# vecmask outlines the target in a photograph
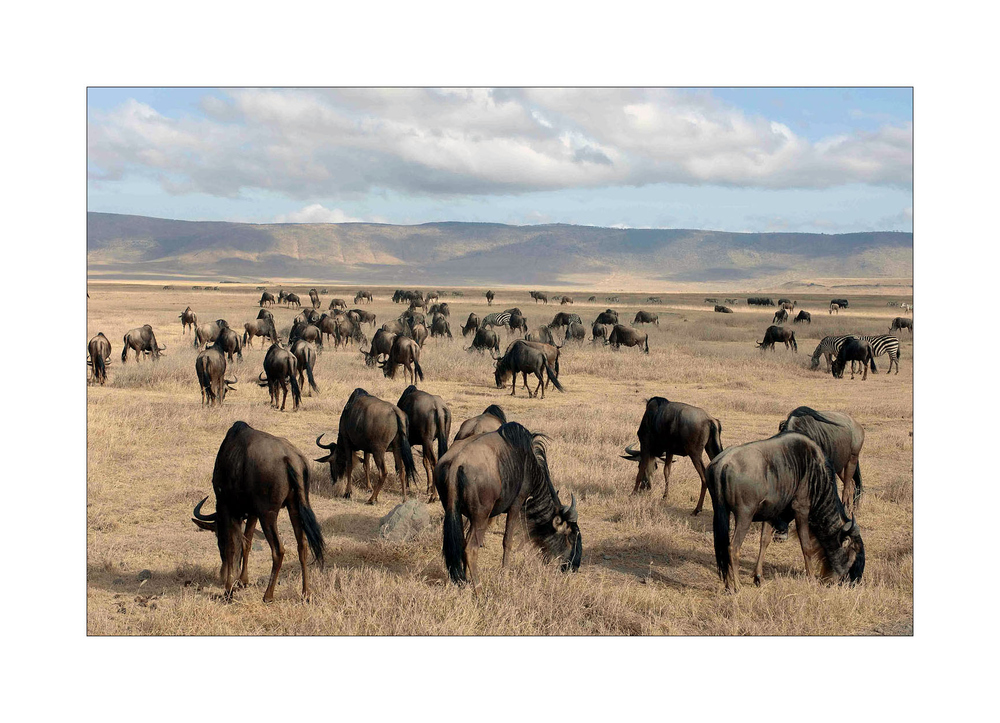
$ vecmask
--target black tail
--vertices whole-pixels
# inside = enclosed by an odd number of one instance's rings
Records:
[[[489,406],[484,410],[484,414],[488,414],[493,416],[500,420],[501,424],[506,424],[507,420],[506,416],[502,408],[494,404]]]
[[[546,362],[545,365],[545,370],[548,376],[548,378],[555,387],[557,389],[562,392],[565,391],[561,385],[558,380],[558,376]]]
[[[297,371],[293,366],[291,373],[289,375],[288,379],[290,383],[293,395],[294,404],[297,406],[301,404],[301,390],[296,379]]]
[[[128,343],[128,336],[124,334],[123,339],[123,343],[124,345],[122,353],[121,358],[122,363],[125,363],[127,359],[127,353],[129,348]]]
[[[708,477],[708,485],[713,507],[713,528],[714,544],[718,573],[721,579],[725,581],[731,565],[730,552],[730,513],[723,494],[723,477],[725,473],[725,469],[717,471],[711,469]]]
[[[710,435],[706,449],[711,460],[721,454],[724,448],[721,439],[721,435],[722,427],[721,423],[717,418],[710,420]]]
[[[415,371],[420,381],[424,381],[424,374],[417,358],[414,358],[413,362]]]
[[[312,390],[318,393],[320,391],[314,380],[312,364],[306,362],[306,372],[309,384]]]
[[[873,373],[877,373],[877,370],[875,362],[875,353],[871,354],[869,362],[870,362],[870,366],[871,370]]]
[[[462,524],[460,509],[460,502],[462,491],[467,483],[463,468],[459,467],[457,474],[457,482],[454,499],[449,500],[445,490],[439,489],[439,494],[445,509],[445,515],[443,525],[443,553],[450,578],[454,583],[459,584],[466,581],[466,573],[465,554]]]
[[[320,527],[308,501],[309,469],[308,464],[303,464],[303,477],[301,484],[295,470],[286,458],[286,466],[289,482],[295,491],[298,500],[299,516],[305,536],[317,562],[323,567],[324,563],[324,551],[325,545]]]
[[[854,498],[853,499],[855,507],[859,504],[861,497],[863,493],[862,478],[860,470],[860,463],[858,463],[854,471],[853,480],[855,484]]]
[[[405,419],[405,416],[402,411],[398,411],[397,416],[397,439],[400,445],[401,456],[403,461],[404,469],[407,480],[414,483],[416,479],[416,470],[411,447],[408,438]]]
[[[93,359],[93,374],[95,379],[99,382],[103,384],[106,377],[106,373],[105,360],[102,351]]]
[[[446,407],[436,410],[437,424],[437,457],[439,461],[447,451],[448,443],[447,439],[451,428],[451,415],[450,410]]]

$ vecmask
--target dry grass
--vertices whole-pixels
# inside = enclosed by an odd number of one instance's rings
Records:
[[[870,375],[868,381],[837,380],[806,368],[811,351],[823,334],[884,332],[899,311],[885,306],[885,297],[852,297],[851,310],[830,318],[821,299],[797,298],[815,316],[812,326],[795,326],[800,353],[755,351],[773,312],[742,307],[733,316],[714,314],[699,295],[665,295],[663,306],[647,307],[624,295],[615,307],[630,320],[640,306],[660,313],[660,326],[649,327],[651,354],[579,345],[563,352],[561,380],[568,391],[537,400],[495,389],[489,357],[463,352],[463,343],[428,340],[420,360],[428,378],[420,387],[446,398],[456,423],[499,402],[511,419],[550,436],[550,465],[563,496],[576,493],[584,539],[584,562],[577,575],[561,575],[524,547],[511,569],[500,569],[502,523],[494,525],[480,558],[484,584],[478,595],[447,583],[440,551],[440,505],[431,506],[433,527],[411,544],[376,542],[377,521],[400,500],[394,476],[375,507],[335,497],[326,467],[316,464],[312,502],[328,543],[328,566],[315,574],[313,603],[298,601],[299,574],[286,515],[280,522],[287,553],[274,605],[260,602],[270,567],[266,543],[250,556],[252,589],[239,592],[231,606],[219,602],[218,554],[214,538],[189,522],[192,506],[210,491],[214,455],[229,425],[238,420],[289,439],[312,458],[318,433],[334,433],[343,403],[356,386],[395,403],[406,384],[364,366],[360,353],[329,350],[321,354],[315,375],[322,394],[308,398],[298,413],[272,411],[265,390],[242,382],[221,409],[202,409],[195,376],[192,338],[182,335],[178,315],[189,303],[202,320],[225,318],[235,327],[256,316],[258,292],[240,288],[216,292],[185,290],[176,282],[174,290],[109,284],[91,287],[87,337],[103,330],[114,347],[109,385],[88,390],[88,632],[92,634],[704,634],[907,634],[913,631],[912,341],[904,336],[899,376]],[[749,585],[758,536],[753,531],[744,546],[741,593],[724,595],[714,569],[710,512],[690,517],[700,487],[697,476],[687,459],[674,464],[669,501],[661,501],[662,486],[641,498],[629,496],[636,469],[617,455],[634,438],[646,399],[655,394],[701,406],[722,420],[726,447],[771,435],[789,410],[801,404],[851,412],[867,429],[862,464],[867,495],[859,512],[868,558],[864,584],[854,589],[825,586],[805,578],[801,554],[795,541],[769,547],[763,587]],[[160,363],[119,364],[122,333],[149,322],[168,349]],[[494,310],[519,305],[533,326],[550,320],[558,306],[536,307],[524,292],[499,292]],[[489,312],[480,291],[466,290],[463,298],[448,297],[456,332],[470,311]],[[241,382],[257,376],[264,354],[258,343],[235,368]],[[375,288],[379,324],[403,311]],[[573,305],[588,324],[607,303]],[[295,311],[275,308],[279,328],[288,325]],[[324,304],[333,296],[353,297],[353,290],[329,287]],[[153,577],[140,585],[137,574],[148,568]]]

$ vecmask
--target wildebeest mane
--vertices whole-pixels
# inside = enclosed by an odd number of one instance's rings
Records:
[[[495,404],[492,404],[484,410],[483,414],[488,414],[493,416],[500,420],[501,424],[507,424],[506,416],[501,407]]]
[[[791,412],[786,419],[779,424],[779,431],[786,431],[788,419],[794,417],[809,417],[819,422],[836,426],[843,426],[838,422],[827,418],[807,406],[800,406]]]

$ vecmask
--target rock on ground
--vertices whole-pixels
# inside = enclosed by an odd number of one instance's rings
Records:
[[[430,516],[425,503],[416,498],[412,498],[398,505],[379,521],[378,536],[383,539],[394,541],[405,541],[413,539],[420,531],[430,523]]]

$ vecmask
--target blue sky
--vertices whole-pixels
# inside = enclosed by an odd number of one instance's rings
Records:
[[[321,222],[370,221],[405,224],[438,221],[471,221],[528,224],[561,222],[604,226],[702,228],[732,231],[806,231],[831,233],[874,230],[912,230],[912,92],[908,89],[347,89],[117,89],[88,91],[88,210],[182,219],[263,222]]]

